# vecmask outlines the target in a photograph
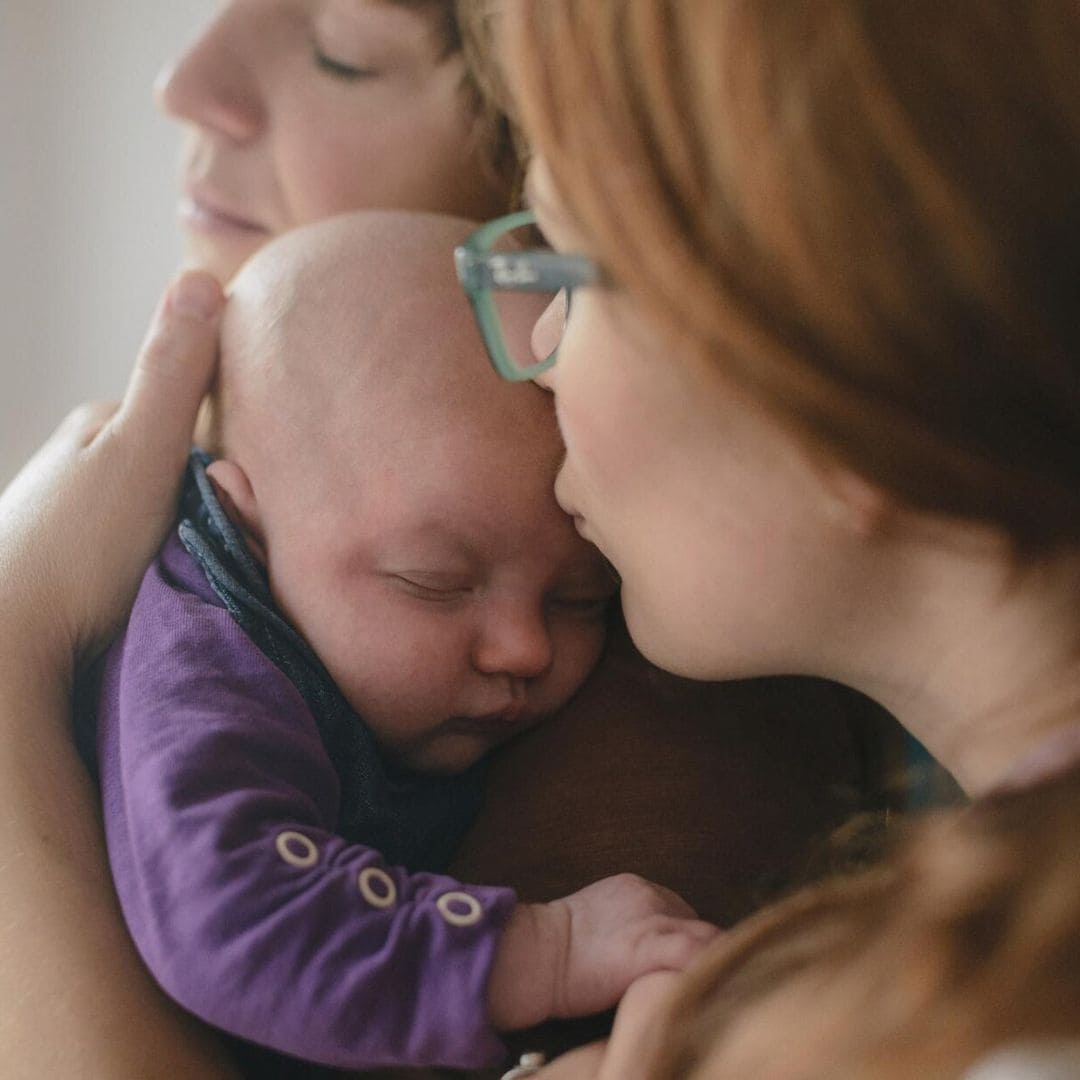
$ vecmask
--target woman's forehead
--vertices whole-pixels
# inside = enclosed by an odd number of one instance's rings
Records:
[[[328,0],[329,3],[336,3],[360,12],[375,10],[391,11],[396,10],[414,15],[423,20],[427,26],[440,52],[444,54],[454,51],[460,47],[460,42],[454,0]]]

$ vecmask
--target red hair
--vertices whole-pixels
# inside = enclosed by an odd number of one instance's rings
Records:
[[[1032,789],[991,798],[962,811],[942,811],[912,830],[894,857],[878,870],[808,889],[746,921],[685,977],[667,1023],[662,1058],[648,1074],[656,1080],[697,1077],[721,1080],[754,1076],[876,1080],[956,1076],[987,1051],[1008,1041],[1078,1036],[1080,1021],[1080,769]]]
[[[528,139],[548,164],[564,203],[598,258],[626,290],[674,334],[718,364],[809,440],[917,509],[998,525],[1022,548],[1034,550],[1080,541],[1080,10],[1074,0],[910,0],[901,5],[869,0],[546,0],[506,5],[506,63]]]

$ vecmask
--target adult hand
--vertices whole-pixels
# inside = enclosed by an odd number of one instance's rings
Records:
[[[222,296],[220,286],[205,274],[187,274],[173,284],[159,308],[122,404],[84,406],[70,415],[0,498],[0,913],[0,1002],[0,1055],[6,1077],[74,1076],[128,1080],[157,1076],[197,1076],[208,1080],[235,1076],[221,1043],[165,998],[149,978],[126,933],[111,886],[92,786],[73,749],[70,726],[70,688],[77,662],[97,652],[121,626],[143,572],[173,517],[177,490],[198,406],[213,373]]]
[[[174,281],[159,306],[121,404],[87,404],[74,410],[0,497],[0,617],[3,621],[3,653],[10,659],[12,642],[19,640],[19,666],[36,662],[60,680],[70,681],[74,660],[98,652],[122,624],[144,569],[162,539],[175,512],[175,502],[197,410],[213,375],[223,294],[220,285],[205,272],[189,272]]]
[[[628,989],[619,1006],[610,1039],[581,1047],[559,1057],[536,1075],[535,1080],[646,1080],[651,1075],[656,1053],[665,1032],[666,1010],[679,981],[679,974],[671,971],[649,973],[636,980]]]

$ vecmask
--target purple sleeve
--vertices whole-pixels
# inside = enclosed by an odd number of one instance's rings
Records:
[[[409,873],[383,864],[378,853],[333,834],[339,787],[309,711],[292,684],[248,639],[223,608],[176,582],[158,561],[145,578],[126,634],[109,655],[99,714],[99,754],[106,833],[113,876],[130,932],[150,970],[168,994],[199,1017],[231,1033],[304,1059],[337,1066],[434,1065],[471,1069],[500,1063],[506,1051],[485,1019],[486,989],[496,943],[516,898],[508,889],[465,886],[441,875]],[[186,557],[174,544],[162,553],[173,573]]]

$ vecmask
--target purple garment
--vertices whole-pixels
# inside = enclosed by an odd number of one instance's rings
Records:
[[[213,594],[199,568],[173,536],[145,576],[127,630],[108,656],[99,707],[98,750],[106,834],[113,876],[128,927],[145,962],[166,993],[199,1017],[235,1035],[306,1060],[348,1068],[422,1064],[474,1069],[500,1063],[506,1050],[486,1020],[486,988],[498,938],[516,898],[509,889],[461,885],[448,877],[384,866],[378,852],[335,835],[339,785],[309,709],[288,679],[248,638]],[[386,873],[397,895],[389,906],[378,906],[386,890]],[[441,902],[448,892],[473,897]],[[284,832],[300,833],[302,839],[280,840]]]

